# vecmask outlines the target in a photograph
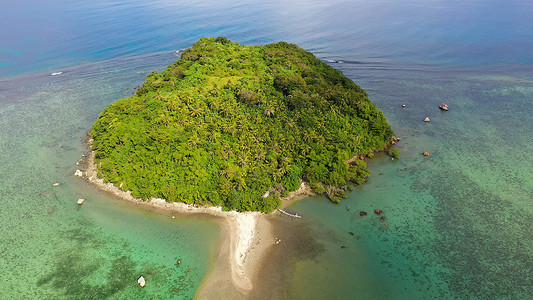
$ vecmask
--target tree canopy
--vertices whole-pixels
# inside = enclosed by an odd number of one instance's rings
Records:
[[[332,187],[342,187],[351,182],[358,184],[364,181],[368,173],[364,160],[348,160],[356,155],[362,155],[386,148],[393,137],[393,132],[383,115],[369,99],[367,93],[339,71],[316,59],[314,55],[293,44],[281,42],[260,46],[244,46],[221,37],[201,39],[182,53],[181,58],[160,73],[154,71],[147,75],[144,83],[133,96],[116,101],[104,110],[92,127],[93,145],[99,176],[124,190],[130,190],[135,197],[146,199],[153,197],[199,205],[219,205],[229,210],[247,211],[252,210],[269,212],[280,206],[280,196],[299,188],[301,179],[308,182],[315,191],[321,193]]]

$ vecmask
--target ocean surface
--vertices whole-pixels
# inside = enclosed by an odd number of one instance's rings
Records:
[[[288,267],[284,274],[272,274],[285,278],[277,297],[285,299],[531,299],[533,292],[533,118],[533,4],[527,1],[462,0],[332,1],[305,0],[301,1],[142,1],[138,0],[52,1],[23,0],[3,2],[0,11],[0,266],[1,274],[0,299],[191,299],[213,266],[221,228],[207,217],[175,217],[127,205],[72,175],[87,149],[84,144],[87,132],[102,110],[117,99],[130,96],[151,70],[161,70],[178,58],[173,51],[189,47],[201,36],[224,36],[242,44],[251,45],[282,41],[298,44],[342,72],[366,90],[375,104],[384,112],[400,141],[396,147],[403,153],[395,161],[382,154],[367,162],[372,174],[367,183],[357,187],[337,206],[320,196],[301,200],[290,207],[304,216],[299,224],[313,239],[312,254],[283,258]],[[141,273],[149,280],[146,289],[139,289],[135,281]],[[439,111],[438,104],[448,103],[449,112]],[[87,199],[81,207],[76,204],[78,197]],[[379,207],[385,220],[372,212]],[[368,215],[358,216],[363,209]]]

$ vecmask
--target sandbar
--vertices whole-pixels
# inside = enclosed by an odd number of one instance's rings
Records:
[[[85,169],[80,176],[104,191],[108,192],[122,199],[141,206],[178,214],[206,214],[220,218],[223,234],[217,253],[215,267],[201,285],[195,298],[210,298],[216,290],[233,293],[234,291],[227,291],[228,281],[231,277],[231,283],[236,291],[242,295],[248,294],[253,288],[252,281],[256,281],[255,277],[259,274],[258,269],[267,255],[267,250],[276,243],[269,215],[258,212],[223,211],[222,207],[191,205],[179,202],[171,202],[158,198],[153,198],[147,201],[133,197],[130,191],[124,191],[110,183],[106,183],[97,176],[97,169],[94,159],[94,151],[90,151],[85,158]],[[312,195],[310,187],[303,182],[298,190],[290,193],[288,197],[282,198],[284,208],[296,200]],[[223,285],[226,289],[220,289]]]

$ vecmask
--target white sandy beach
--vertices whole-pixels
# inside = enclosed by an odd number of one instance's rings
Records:
[[[265,255],[266,249],[275,244],[276,238],[272,235],[271,222],[264,220],[267,215],[259,212],[251,212],[223,211],[222,207],[210,207],[206,206],[200,207],[179,202],[171,202],[158,198],[153,198],[147,201],[133,197],[129,191],[124,191],[110,183],[104,183],[103,179],[97,177],[97,166],[94,161],[94,151],[90,151],[86,158],[86,171],[76,171],[76,176],[83,177],[102,190],[109,192],[120,198],[141,206],[149,207],[179,214],[206,214],[222,218],[226,221],[221,223],[227,233],[227,237],[223,239],[222,244],[219,248],[219,252],[215,269],[203,285],[207,286],[212,285],[211,289],[216,287],[216,283],[222,279],[231,277],[232,284],[236,290],[243,294],[247,294],[253,289],[252,278]],[[291,192],[289,196],[282,199],[284,208],[296,200],[313,195],[309,186],[303,182],[298,190]],[[229,269],[220,266],[226,266],[229,261]],[[256,234],[260,230],[260,238]]]
[[[234,211],[227,212],[222,210],[222,207],[200,207],[176,202],[170,203],[163,199],[156,198],[146,201],[133,197],[129,191],[122,191],[111,183],[104,183],[103,179],[97,177],[96,165],[94,162],[94,151],[91,151],[87,157],[87,170],[75,173],[79,176],[85,178],[90,182],[94,184],[102,190],[110,192],[123,199],[135,203],[139,205],[151,207],[181,214],[206,214],[221,217],[225,219],[229,232],[229,245],[230,252],[228,257],[230,264],[232,283],[237,290],[242,293],[247,293],[253,289],[252,282],[246,271],[246,260],[250,253],[250,247],[254,238],[254,234],[256,230],[257,219],[265,214],[257,212],[246,212],[242,213]],[[261,252],[262,247],[255,246],[254,251]],[[274,240],[272,237],[272,243],[268,241],[263,241],[264,244],[272,244]],[[261,229],[268,232],[268,228]]]

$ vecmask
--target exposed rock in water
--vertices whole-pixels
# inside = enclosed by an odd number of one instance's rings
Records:
[[[449,107],[448,109],[448,105],[443,103],[443,104],[440,105],[439,108],[444,111],[448,111]]]
[[[140,276],[138,280],[138,283],[141,288],[145,287],[146,283],[146,281],[144,277],[142,276]]]
[[[429,116],[428,118],[427,116],[424,120],[424,122],[430,122]]]
[[[79,199],[78,199],[77,203],[78,205],[82,205],[84,203],[85,199],[81,198]]]
[[[430,156],[430,153],[426,151],[426,152],[423,153],[424,156]]]
[[[78,169],[78,170],[75,171],[74,175],[78,177],[82,177],[83,176],[83,172],[82,171]]]

